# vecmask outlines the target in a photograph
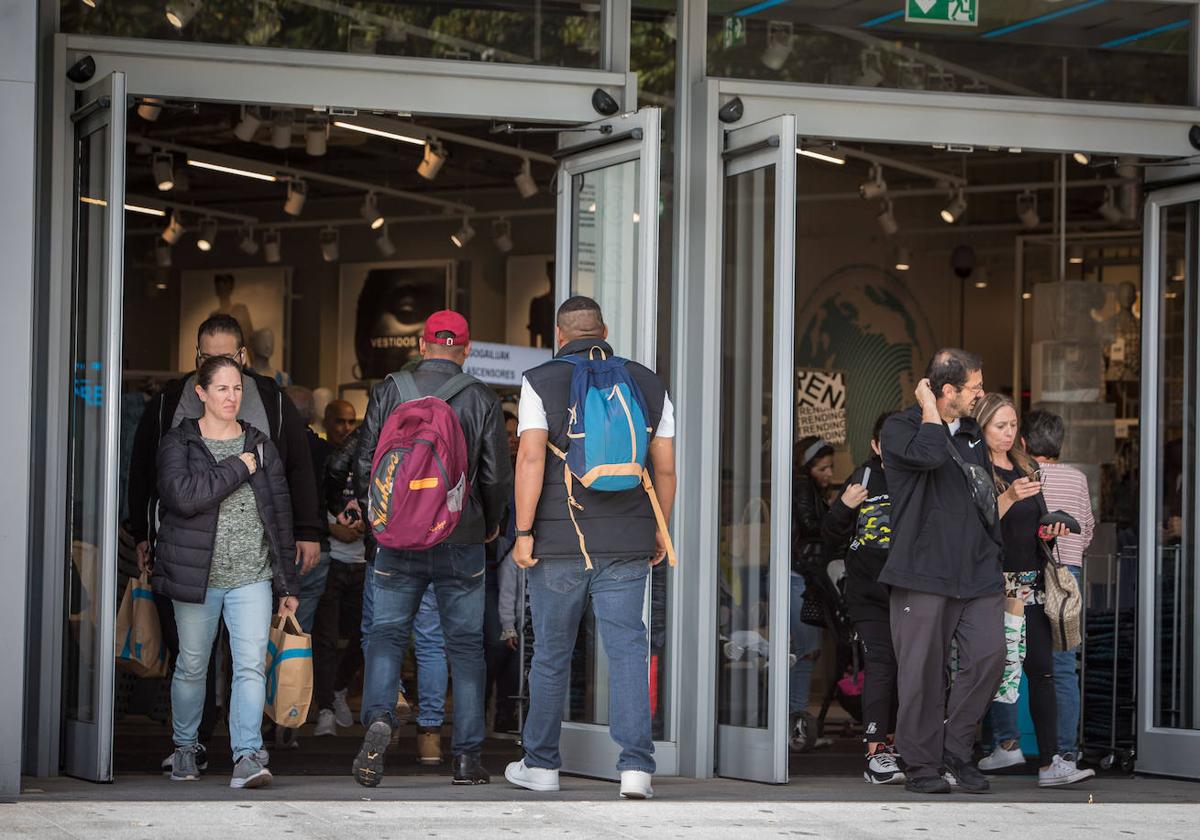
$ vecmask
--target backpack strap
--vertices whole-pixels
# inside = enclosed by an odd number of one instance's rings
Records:
[[[642,476],[643,487],[649,498],[659,531],[664,537],[667,558],[670,567],[675,567],[677,563],[677,557],[671,536],[662,510],[656,495],[648,470],[644,470]]]
[[[458,373],[441,386],[433,395],[444,402],[448,402],[468,387],[478,381],[475,377],[465,373]]]
[[[402,402],[409,402],[420,398],[424,396],[420,391],[416,384],[415,379],[409,370],[402,369],[401,371],[395,372],[388,375],[388,378],[396,388],[399,393]]]

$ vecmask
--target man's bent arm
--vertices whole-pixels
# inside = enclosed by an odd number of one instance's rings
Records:
[[[528,530],[532,528],[543,484],[548,437],[548,431],[541,429],[527,429],[520,436],[516,467],[515,486],[515,502],[516,506],[515,519],[516,528],[520,530]]]
[[[655,438],[651,442],[649,448],[649,459],[652,469],[654,490],[665,520],[669,522],[677,487],[677,478],[674,454],[673,438]]]

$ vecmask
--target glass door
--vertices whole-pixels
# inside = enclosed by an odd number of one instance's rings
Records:
[[[717,773],[722,776],[774,783],[788,782],[789,593],[793,424],[793,298],[795,230],[796,146],[795,117],[788,115],[727,133],[724,154],[721,307],[724,322],[714,330],[722,345],[720,392],[720,531],[717,633]]]
[[[561,132],[558,145],[555,305],[578,293],[596,299],[602,308],[615,354],[655,366],[660,136],[660,109],[649,108]],[[608,663],[590,607],[585,614],[572,663],[570,686],[565,706],[561,746],[564,772],[615,779],[618,746],[609,738],[610,690]],[[647,657],[659,773],[677,774],[675,746],[668,740],[666,618],[668,575],[665,563],[648,575],[643,619],[649,632]]]
[[[63,686],[65,773],[94,781],[113,780],[112,745],[114,689],[114,631],[117,595],[117,492],[124,211],[126,93],[124,74],[114,73],[82,93],[82,106],[74,115],[73,237],[71,303],[71,390],[68,402],[66,544],[63,548],[67,593]]]
[[[1197,553],[1200,476],[1196,463],[1200,453],[1196,416],[1200,385],[1200,261],[1200,184],[1189,184],[1151,193],[1147,202],[1144,233],[1143,358],[1143,403],[1153,421],[1142,424],[1141,572],[1139,582],[1139,619],[1138,771],[1200,779],[1200,644],[1197,621],[1200,610],[1200,558]]]

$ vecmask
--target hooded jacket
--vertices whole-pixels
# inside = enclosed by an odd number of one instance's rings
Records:
[[[882,462],[878,457],[873,457],[852,473],[845,486],[861,482],[867,467],[872,471],[867,484],[868,495],[862,504],[852,509],[843,502],[840,493],[824,518],[822,531],[827,543],[834,545],[849,543],[845,557],[846,569],[845,598],[851,621],[889,621],[889,588],[877,581],[887,561],[892,536],[891,519],[891,502]]]
[[[881,432],[881,445],[892,507],[891,514],[892,539],[889,556],[879,581],[888,585],[954,598],[967,599],[1003,592],[999,522],[989,530],[974,505],[963,471],[950,455],[947,441],[956,447],[964,462],[978,464],[991,472],[990,458],[975,419],[962,417],[958,431],[951,437],[945,423],[924,423],[919,405],[889,417]]]
[[[152,584],[155,592],[184,603],[203,603],[206,596],[221,502],[244,482],[249,482],[266,535],[273,572],[273,591],[277,597],[299,594],[299,572],[296,565],[291,503],[283,463],[273,442],[254,427],[241,422],[246,437],[243,452],[254,453],[260,462],[254,475],[236,455],[217,462],[201,436],[198,420],[188,418],[165,435],[157,453],[158,475],[157,483],[162,513],[156,542]]]

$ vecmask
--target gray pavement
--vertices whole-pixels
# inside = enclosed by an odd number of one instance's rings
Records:
[[[400,837],[472,837],[697,838],[811,837],[874,840],[988,837],[1065,839],[1069,834],[1087,838],[1193,840],[1200,836],[1200,784],[1149,778],[1107,777],[1065,790],[1038,790],[1031,776],[996,778],[991,796],[915,797],[896,787],[872,787],[848,778],[804,778],[782,787],[721,780],[657,779],[655,801],[620,802],[614,783],[565,776],[559,794],[536,794],[512,788],[501,779],[488,786],[457,789],[438,777],[395,775],[375,789],[360,788],[347,777],[279,776],[272,787],[259,791],[232,791],[223,776],[209,776],[196,783],[170,783],[158,776],[126,776],[113,785],[95,785],[66,779],[28,780],[17,804],[0,805],[0,838],[128,838],[132,840],[251,838],[255,840],[314,838],[349,840]]]

